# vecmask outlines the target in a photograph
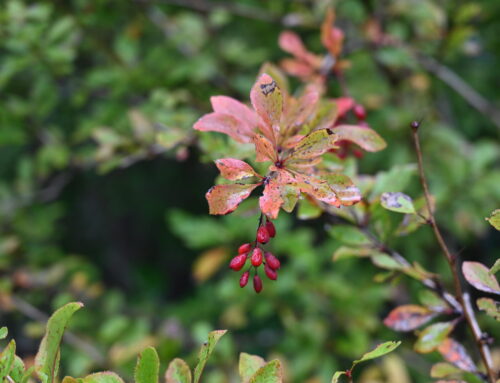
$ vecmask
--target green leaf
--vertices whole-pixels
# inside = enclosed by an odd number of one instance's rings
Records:
[[[1,327],[0,330],[0,339],[4,339],[8,335],[8,331],[7,327]]]
[[[389,341],[378,345],[376,348],[366,353],[359,359],[354,361],[351,370],[356,365],[361,362],[377,358],[387,354],[391,352],[401,345],[401,341]]]
[[[417,341],[414,347],[417,352],[422,353],[426,353],[431,352],[438,348],[442,342],[446,339],[455,326],[455,322],[439,322],[429,326],[419,333]]]
[[[248,383],[281,383],[283,379],[282,369],[281,366],[280,361],[276,359],[268,363],[262,367],[257,370],[257,371],[252,377]]]
[[[83,383],[124,383],[123,381],[116,373],[108,371],[104,371],[106,372],[101,372],[92,374],[85,377],[83,380],[77,379],[77,381],[81,381]]]
[[[377,198],[384,192],[393,192],[405,190],[412,178],[416,174],[417,168],[415,164],[409,164],[405,165],[393,166],[390,170],[377,173],[376,177],[376,181],[370,194],[370,200]]]
[[[489,270],[483,263],[467,261],[462,264],[462,269],[465,279],[478,290],[484,291],[489,293],[500,294],[500,287],[495,277],[489,273]]]
[[[60,345],[64,331],[72,315],[84,305],[79,302],[73,302],[67,304],[55,312],[48,320],[46,328],[46,332],[42,340],[37,354],[35,360],[35,368],[41,380],[47,383],[51,383],[55,380],[55,376],[58,369],[59,362],[58,358]]]
[[[411,197],[403,193],[399,192],[386,192],[381,195],[381,205],[385,208],[392,211],[400,213],[410,214],[414,214],[416,212]]]
[[[379,267],[384,269],[393,270],[402,270],[406,267],[400,263],[394,258],[387,254],[383,253],[377,253],[371,255],[371,259],[374,264]]]
[[[159,360],[158,355],[154,347],[148,347],[139,355],[136,366],[134,377],[136,383],[157,383],[159,375]]]
[[[179,358],[175,358],[175,359],[171,361],[165,374],[166,383],[191,383],[192,377],[191,372],[189,367],[184,360]]]
[[[374,130],[367,127],[363,127],[355,125],[340,125],[332,129],[334,133],[338,136],[338,140],[345,140],[350,141],[356,144],[365,150],[370,152],[374,152],[379,151],[384,149],[387,145],[383,138]]]
[[[5,349],[0,354],[0,382],[2,382],[5,377],[9,374],[13,364],[15,355],[16,345],[15,341],[11,340]]]
[[[337,261],[345,258],[358,257],[367,257],[371,255],[375,250],[369,247],[355,247],[341,246],[334,252],[333,257],[333,261]]]
[[[494,299],[488,298],[481,298],[476,301],[479,310],[486,311],[486,314],[494,318],[498,321],[500,321],[500,308],[499,310],[500,303],[493,300]]]
[[[335,372],[332,378],[331,383],[338,383],[341,376],[346,374],[345,371],[339,371]]]
[[[217,330],[209,333],[208,341],[203,344],[200,350],[199,355],[199,360],[197,365],[194,371],[194,383],[198,383],[200,379],[203,370],[206,364],[208,359],[215,347],[217,343],[220,339],[228,330]]]
[[[259,356],[255,355],[252,355],[242,352],[239,359],[239,373],[243,383],[248,383],[254,374],[262,367],[266,364],[265,360]]]
[[[461,374],[461,370],[453,365],[448,363],[443,362],[439,362],[432,366],[430,373],[431,377],[436,378],[443,378],[452,375]]]
[[[485,218],[495,229],[500,231],[500,209],[496,209],[496,210],[492,212],[489,218]]]
[[[302,220],[307,220],[316,218],[320,216],[323,212],[323,210],[316,204],[314,204],[306,198],[301,200],[300,201],[298,206],[297,217]]]
[[[21,358],[16,355],[15,354],[14,359],[9,375],[15,383],[21,383],[25,374],[25,367],[24,363]]]
[[[359,229],[350,225],[344,225],[336,225],[331,228],[329,232],[334,238],[346,245],[357,246],[364,246],[372,244],[371,239],[363,232]]]

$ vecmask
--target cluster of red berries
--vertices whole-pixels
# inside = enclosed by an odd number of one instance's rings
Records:
[[[270,238],[276,237],[276,230],[274,224],[266,218],[266,224],[260,223],[257,230],[256,239],[253,243],[246,243],[241,245],[238,250],[238,255],[233,258],[230,262],[229,267],[235,271],[240,271],[245,265],[249,257],[251,264],[249,268],[254,267],[255,273],[253,279],[253,284],[254,290],[258,293],[262,292],[263,285],[262,280],[259,276],[257,271],[259,266],[264,265],[264,271],[268,278],[272,280],[277,280],[277,271],[280,267],[280,261],[270,252],[263,250],[261,246],[269,242]],[[242,288],[246,286],[249,280],[250,274],[250,270],[246,270],[241,276],[239,283]]]

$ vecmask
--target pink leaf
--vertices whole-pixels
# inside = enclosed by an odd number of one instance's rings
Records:
[[[272,143],[265,137],[259,134],[257,134],[253,137],[253,141],[255,145],[256,153],[256,162],[263,162],[268,161],[277,162],[277,156],[276,151]]]
[[[306,90],[302,96],[298,99],[290,98],[287,104],[285,126],[289,128],[299,127],[311,118],[317,106],[320,96],[318,89],[314,86],[308,86]]]
[[[229,184],[225,185],[217,185],[211,188],[206,194],[206,198],[209,204],[209,213],[215,215],[224,215],[233,212],[244,199],[248,198],[251,193],[259,184]]]
[[[307,78],[313,75],[315,71],[313,67],[306,63],[295,59],[290,59],[286,58],[288,59],[283,59],[280,63],[281,67],[290,75],[302,78]]]
[[[272,77],[265,73],[258,78],[258,79],[252,88],[250,96],[253,107],[266,125],[275,129],[280,127],[279,126],[283,108],[283,99],[281,91]]]
[[[215,161],[216,164],[223,178],[234,181],[249,177],[258,176],[258,175],[250,165],[243,161],[237,159],[229,158],[219,159]]]
[[[342,117],[347,114],[348,111],[352,109],[354,105],[354,101],[352,98],[348,97],[340,97],[333,100],[336,102],[338,109],[338,117]]]
[[[321,40],[323,44],[328,50],[332,56],[336,58],[340,53],[342,49],[342,44],[344,36],[342,31],[339,29],[332,26],[335,20],[335,15],[332,9],[328,9],[326,17],[321,27]]]
[[[483,291],[496,294],[500,294],[500,287],[497,280],[493,275],[489,274],[489,270],[483,263],[466,261],[462,265],[462,271],[464,275],[466,280],[477,289]]]
[[[429,321],[437,315],[433,312],[425,307],[411,304],[400,306],[392,310],[384,320],[384,324],[391,329],[398,331],[411,331],[421,326]]]
[[[296,33],[289,31],[285,31],[280,34],[279,39],[279,45],[281,49],[299,58],[301,58],[307,54],[307,50],[304,45],[300,37]]]
[[[352,142],[356,144],[366,151],[373,152],[380,151],[386,147],[386,143],[380,135],[372,129],[367,127],[363,127],[355,125],[340,125],[333,128],[333,132],[337,135],[339,140],[344,140]]]
[[[279,183],[273,179],[270,179],[266,185],[264,189],[263,194],[259,199],[259,203],[262,213],[272,219],[277,219],[280,207],[283,205],[284,201],[281,196],[281,188]]]
[[[243,128],[247,134],[247,135],[251,136],[256,129],[259,124],[259,119],[256,113],[250,108],[244,104],[230,97],[224,96],[214,96],[209,99],[215,112],[220,113],[231,115],[242,122],[244,126]]]
[[[448,338],[442,342],[438,348],[438,350],[441,354],[448,362],[452,363],[459,368],[466,371],[473,372],[477,370],[475,365],[473,361],[466,351],[465,347],[456,341],[451,338]]]
[[[211,113],[203,116],[194,124],[193,128],[202,131],[212,131],[226,134],[238,142],[243,143],[251,142],[253,134],[236,118],[228,114],[216,113]]]

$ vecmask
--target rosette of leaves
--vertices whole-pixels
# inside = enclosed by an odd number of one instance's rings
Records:
[[[264,72],[251,89],[250,97],[253,109],[234,99],[223,96],[212,97],[211,102],[215,111],[200,118],[194,126],[196,130],[221,132],[241,143],[254,143],[257,162],[270,162],[266,174],[261,176],[247,163],[241,160],[232,158],[218,159],[216,164],[224,178],[238,183],[218,185],[211,188],[206,195],[209,205],[210,213],[218,215],[230,213],[259,186],[265,187],[259,202],[261,212],[273,220],[277,217],[280,209],[291,212],[302,194],[316,201],[337,207],[354,204],[361,199],[359,190],[347,176],[338,172],[333,172],[320,166],[323,154],[336,148],[339,141],[351,141],[368,151],[377,151],[386,147],[383,140],[373,129],[352,125],[335,125],[337,117],[337,104],[332,100],[323,102],[320,98],[320,89],[310,84],[299,98],[292,97],[282,90],[271,76]]]

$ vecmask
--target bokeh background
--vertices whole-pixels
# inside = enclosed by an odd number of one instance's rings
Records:
[[[500,206],[499,131],[500,3],[496,0],[471,1],[405,0],[344,0],[336,2],[317,0],[246,0],[214,2],[206,0],[156,0],[122,1],[86,0],[51,1],[3,0],[0,4],[0,324],[8,326],[18,345],[18,352],[28,359],[36,353],[46,315],[68,301],[81,300],[87,306],[72,319],[70,339],[62,347],[62,373],[77,376],[100,369],[112,369],[130,379],[137,353],[149,344],[158,348],[163,369],[175,355],[195,362],[197,349],[211,329],[230,329],[218,347],[205,378],[207,382],[235,382],[238,353],[242,351],[282,359],[290,382],[324,382],[379,341],[403,339],[403,347],[382,362],[365,366],[356,382],[427,382],[431,363],[440,360],[438,354],[418,355],[411,350],[415,336],[395,333],[380,322],[394,305],[415,301],[422,290],[417,282],[401,278],[378,284],[374,277],[379,271],[363,258],[332,263],[332,254],[343,242],[331,232],[331,217],[302,220],[295,214],[280,214],[273,250],[285,260],[278,283],[267,283],[261,295],[238,287],[238,276],[225,266],[239,244],[252,238],[256,227],[255,198],[245,203],[240,212],[223,218],[209,216],[204,194],[218,176],[212,160],[236,152],[235,145],[216,133],[197,134],[190,128],[199,116],[210,111],[209,96],[223,94],[245,101],[261,65],[288,57],[277,45],[279,33],[287,28],[300,34],[311,51],[324,53],[318,33],[328,5],[335,5],[338,25],[346,34],[344,57],[351,64],[345,74],[350,93],[368,110],[368,123],[386,139],[389,148],[356,161],[361,173],[381,176],[386,186],[416,197],[421,196],[408,124],[414,118],[423,120],[422,137],[427,171],[438,208],[438,218],[449,242],[462,258],[492,265],[500,250],[499,234],[483,219]],[[409,236],[385,238],[391,247],[450,280],[447,268],[429,229],[423,227]],[[403,43],[401,47],[379,47],[370,41],[374,20]],[[494,320],[480,316],[481,325],[491,334],[499,335]],[[339,86],[332,80],[328,95],[339,96]],[[465,339],[466,329],[459,328],[457,334]],[[402,219],[387,212],[388,221]],[[300,85],[292,78],[292,89]]]

